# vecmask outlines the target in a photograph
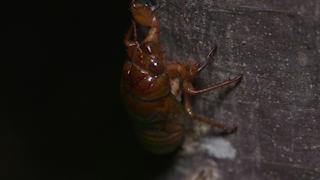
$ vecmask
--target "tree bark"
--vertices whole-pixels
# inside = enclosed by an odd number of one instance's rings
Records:
[[[320,82],[319,78],[320,40],[320,0],[303,1],[295,0],[289,1],[281,0],[277,1],[263,0],[230,1],[202,0],[193,1],[185,0],[162,0],[148,3],[153,5],[160,4],[160,8],[154,12],[160,15],[161,42],[166,43],[165,52],[174,59],[180,62],[192,61],[204,58],[213,46],[218,46],[217,51],[214,55],[211,63],[200,73],[194,83],[197,88],[206,87],[236,76],[242,73],[245,75],[240,83],[193,97],[194,112],[218,123],[238,126],[238,130],[234,133],[226,136],[219,134],[220,130],[188,118],[187,126],[188,132],[184,143],[173,163],[172,167],[155,179],[235,179],[239,180],[274,179],[320,179],[320,127],[319,116]]]

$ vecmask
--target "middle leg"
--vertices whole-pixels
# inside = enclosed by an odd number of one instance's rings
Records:
[[[183,83],[183,87],[186,92],[190,94],[195,95],[206,92],[222,87],[238,81],[241,80],[241,79],[243,75],[241,74],[235,78],[231,80],[227,80],[221,83],[205,88],[197,90],[194,89],[192,84],[191,81],[187,80],[184,80]]]
[[[193,111],[192,104],[191,95],[185,92],[184,95],[184,102],[185,110],[189,117],[196,119],[209,124],[216,127],[220,128],[228,132],[232,132],[236,130],[238,128],[236,127],[229,127],[225,125],[216,123],[209,120],[203,117],[195,115]]]

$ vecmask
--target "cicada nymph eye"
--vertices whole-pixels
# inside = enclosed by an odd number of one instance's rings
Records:
[[[165,69],[165,67],[162,61],[156,60],[152,60],[148,66],[148,70],[152,73],[158,75],[164,73]]]

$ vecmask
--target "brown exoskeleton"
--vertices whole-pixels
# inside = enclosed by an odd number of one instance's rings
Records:
[[[153,13],[156,8],[140,4],[136,0],[132,0],[131,5],[131,11],[134,19],[130,28],[125,38],[124,42],[128,49],[127,51],[129,58],[124,64],[121,82],[121,95],[126,108],[136,124],[136,132],[143,145],[149,150],[154,153],[161,154],[170,152],[175,149],[182,143],[185,131],[184,125],[185,117],[185,112],[191,117],[230,132],[236,130],[236,127],[230,127],[213,122],[203,117],[194,114],[191,99],[191,95],[195,95],[216,89],[241,80],[242,74],[233,79],[199,90],[195,90],[191,82],[207,65],[209,63],[210,57],[215,51],[216,46],[208,53],[205,62],[195,61],[181,64],[171,59],[163,52],[163,48],[159,43],[160,30],[159,25],[158,16]],[[148,35],[142,42],[137,42],[136,23],[150,28]],[[180,101],[182,93],[184,96],[184,108]],[[134,41],[129,41],[134,31]]]

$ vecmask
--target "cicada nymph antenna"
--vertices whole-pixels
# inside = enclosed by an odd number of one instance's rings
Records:
[[[142,53],[142,51],[140,47],[140,45],[138,41],[138,37],[137,32],[136,24],[134,20],[132,20],[132,22],[134,33],[134,37],[135,45],[137,46],[137,50],[138,48],[141,53]]]

